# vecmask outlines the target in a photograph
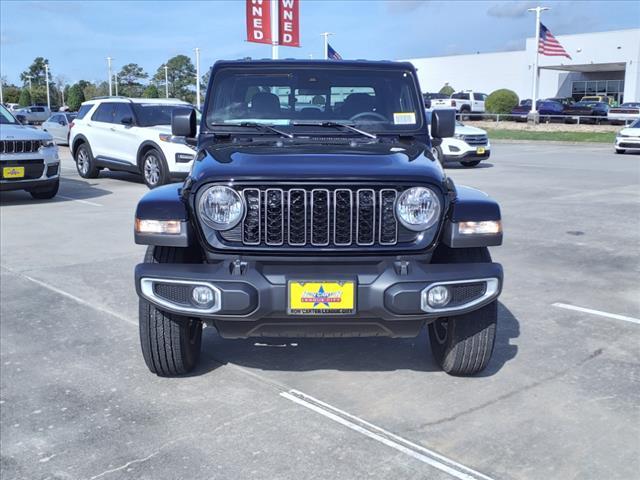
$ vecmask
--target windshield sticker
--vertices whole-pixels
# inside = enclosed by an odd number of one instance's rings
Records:
[[[412,124],[416,124],[416,116],[414,112],[402,112],[393,114],[394,120],[394,124],[399,125]]]

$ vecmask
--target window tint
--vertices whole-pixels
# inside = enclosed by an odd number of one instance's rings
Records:
[[[48,122],[55,123],[59,122],[60,118],[60,116],[58,115],[53,115],[46,121]]]
[[[486,94],[482,93],[475,93],[474,96],[475,100],[480,101],[485,101],[487,96]]]
[[[450,96],[454,99],[469,100],[469,94],[467,93],[455,93]]]
[[[129,104],[123,103],[115,103],[114,106],[114,112],[113,123],[120,124],[122,123],[122,119],[126,117],[132,118],[133,116],[131,109]]]
[[[32,110],[32,112],[44,112],[44,108],[42,107],[33,107]]]
[[[83,119],[93,106],[92,104],[87,104],[89,105],[81,105],[78,111],[77,116],[78,119]]]
[[[110,123],[113,121],[114,105],[113,103],[104,103],[99,105],[97,109],[91,118],[94,121]]]

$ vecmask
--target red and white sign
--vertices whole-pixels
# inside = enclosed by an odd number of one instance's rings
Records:
[[[299,24],[299,0],[277,0],[279,3],[279,45],[290,47],[300,47]]]
[[[252,42],[270,44],[272,43],[271,22],[271,0],[246,0],[247,41]]]

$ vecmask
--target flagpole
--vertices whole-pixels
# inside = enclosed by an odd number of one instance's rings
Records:
[[[324,32],[320,34],[324,37],[324,59],[327,60],[328,58],[328,37],[333,34],[329,32]]]
[[[534,45],[535,51],[533,70],[532,95],[532,102],[530,116],[534,118],[537,117],[537,99],[539,75],[539,52],[540,30],[540,15],[542,11],[549,10],[549,8],[537,6],[537,7],[528,9],[528,11],[536,13],[536,21]]]
[[[279,0],[271,0],[270,4],[271,6],[271,14],[272,50],[272,59],[278,59],[279,57],[278,45],[279,31]]]

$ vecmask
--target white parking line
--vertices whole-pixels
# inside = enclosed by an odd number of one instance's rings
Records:
[[[454,477],[461,480],[492,480],[491,478],[444,456],[423,447],[348,413],[297,390],[291,390],[279,393],[281,396],[295,403],[305,407],[357,432],[433,467]]]
[[[625,321],[637,324],[640,324],[640,319],[638,319],[631,317],[600,311],[577,306],[557,302],[552,304],[552,306],[565,309],[570,310],[596,315],[613,319]]]
[[[70,200],[76,202],[93,206],[102,207],[103,205],[89,201],[66,196],[57,194],[57,196],[64,199]]]

